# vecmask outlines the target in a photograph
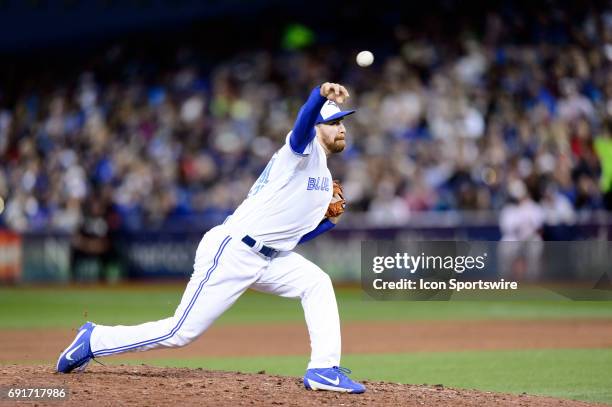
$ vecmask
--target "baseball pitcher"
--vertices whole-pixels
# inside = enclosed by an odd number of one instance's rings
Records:
[[[364,393],[365,387],[346,376],[350,370],[340,367],[341,339],[339,318],[335,296],[330,278],[317,266],[293,251],[296,245],[307,241],[332,228],[344,211],[345,200],[341,185],[333,180],[327,165],[328,156],[344,151],[346,131],[342,119],[355,111],[342,111],[338,106],[350,96],[344,86],[333,83],[325,83],[314,89],[301,109],[291,132],[287,135],[285,143],[273,156],[243,202],[224,223],[213,228],[204,235],[197,249],[193,273],[173,317],[134,326],[104,326],[88,322],[82,326],[73,342],[62,352],[57,363],[57,372],[82,371],[92,359],[132,351],[143,351],[156,348],[185,346],[199,336],[249,288],[290,298],[300,298],[303,307],[311,342],[311,357],[303,381],[306,389]]]

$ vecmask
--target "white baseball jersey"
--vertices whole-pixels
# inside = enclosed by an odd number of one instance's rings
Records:
[[[327,164],[327,157],[316,136],[306,148],[303,154],[294,153],[289,143],[290,132],[283,146],[273,156],[243,202],[224,223],[233,230],[247,234],[266,245],[281,251],[288,251],[294,248],[302,236],[316,228],[323,218],[333,195],[332,179]]]

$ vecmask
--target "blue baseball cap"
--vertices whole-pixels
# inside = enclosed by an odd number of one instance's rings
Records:
[[[324,123],[333,121],[342,118],[355,112],[355,110],[342,111],[334,101],[328,100],[321,109],[317,119],[316,124]]]

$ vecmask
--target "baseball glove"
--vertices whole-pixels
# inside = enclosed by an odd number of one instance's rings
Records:
[[[334,218],[342,214],[345,210],[346,202],[344,197],[343,190],[342,186],[338,180],[333,180],[333,196],[331,201],[326,212],[325,217],[330,218]]]

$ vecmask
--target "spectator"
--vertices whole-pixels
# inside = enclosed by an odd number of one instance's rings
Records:
[[[118,45],[108,57],[82,62],[81,73],[66,81],[54,70],[22,80],[11,103],[0,106],[0,194],[7,199],[3,221],[15,230],[73,229],[85,215],[80,208],[102,187],[108,189],[122,228],[158,227],[184,219],[209,224],[228,214],[265,165],[265,160],[291,127],[290,120],[302,97],[294,91],[334,75],[339,81],[353,85],[360,113],[352,125],[347,152],[333,170],[344,179],[352,210],[365,210],[373,222],[402,224],[420,210],[501,210],[510,180],[524,180],[536,204],[542,198],[555,214],[569,202],[574,210],[612,209],[609,142],[612,111],[612,53],[609,46],[611,29],[604,10],[593,8],[570,19],[560,19],[554,31],[533,16],[539,7],[532,10],[512,7],[503,15],[489,12],[481,33],[466,35],[467,30],[446,37],[430,26],[412,31],[398,26],[394,53],[390,45],[377,67],[356,71],[351,63],[339,68],[327,61],[353,57],[324,47],[291,53],[258,50],[216,63],[211,70],[198,62],[198,52],[191,50],[193,58],[185,59],[183,51],[174,57],[175,64],[156,65]],[[548,196],[542,179],[552,180],[555,196]],[[569,12],[558,4],[553,11],[561,17]],[[374,90],[371,83],[382,83],[386,86]]]

